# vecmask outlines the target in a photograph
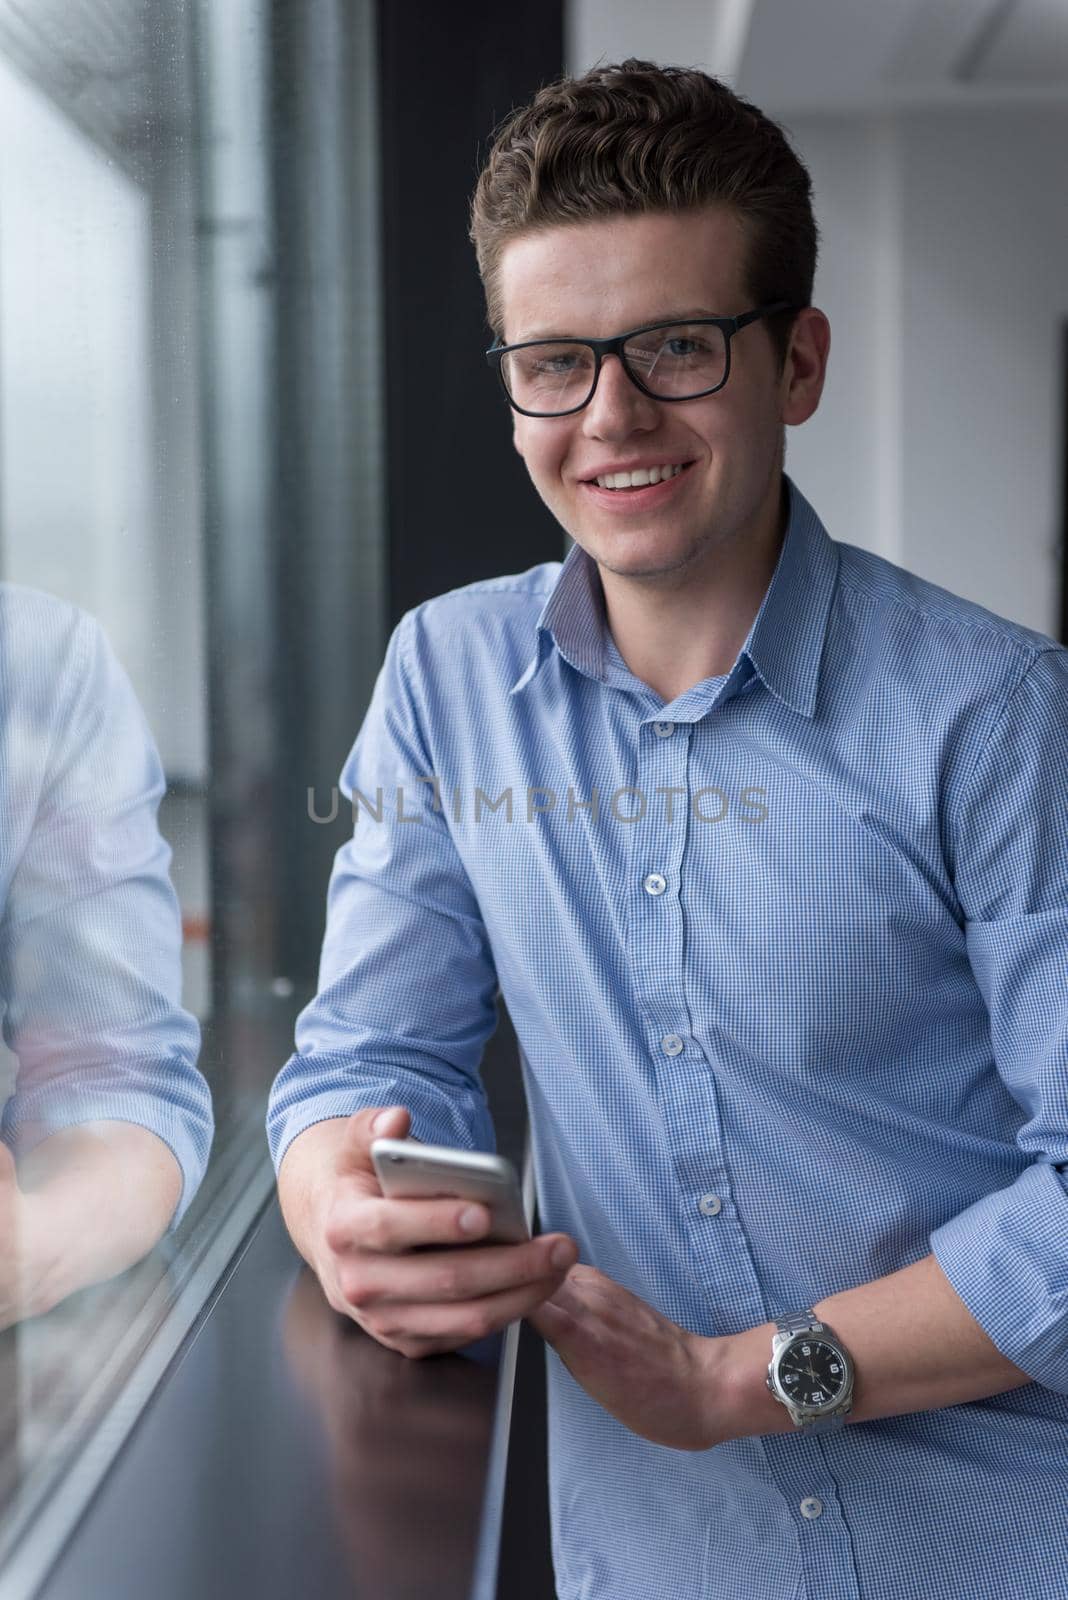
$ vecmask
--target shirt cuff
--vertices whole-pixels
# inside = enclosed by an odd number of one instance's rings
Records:
[[[98,1121],[128,1123],[145,1128],[168,1146],[178,1163],[183,1181],[180,1196],[164,1237],[175,1232],[193,1200],[206,1171],[214,1130],[209,1098],[204,1106],[184,1115],[179,1107],[162,1103],[153,1095],[138,1093],[71,1093],[69,1082],[40,1088],[13,1097],[4,1112],[4,1135],[17,1159],[22,1158],[47,1138],[60,1131]]]
[[[1026,1168],[1013,1184],[985,1196],[934,1230],[929,1240],[932,1253],[965,1305],[1001,1354],[1044,1387],[1068,1395],[1068,1181],[1053,1165],[1039,1161]]]
[[[403,1106],[411,1113],[410,1135],[423,1143],[496,1153],[495,1130],[484,1095],[462,1089],[446,1091],[433,1088],[424,1076],[398,1077],[396,1067],[361,1073],[360,1086],[324,1087],[310,1093],[301,1093],[298,1083],[287,1084],[288,1067],[282,1070],[271,1093],[267,1116],[267,1135],[276,1174],[291,1142],[312,1125],[333,1118],[348,1118],[369,1106]],[[304,1072],[315,1073],[313,1058],[294,1057]],[[352,1060],[346,1063],[346,1075],[353,1075]]]

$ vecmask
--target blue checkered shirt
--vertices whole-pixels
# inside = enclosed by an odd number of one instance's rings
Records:
[[[21,1159],[47,1136],[100,1119],[143,1126],[169,1146],[182,1172],[182,1188],[168,1231],[181,1223],[206,1171],[214,1126],[210,1088],[198,1068],[200,1024],[181,1004],[181,918],[169,873],[172,851],[158,830],[157,812],[166,784],[157,749],[134,691],[99,624],[75,605],[27,587],[2,582],[0,589],[0,1008],[4,1041],[16,1059],[14,1091],[4,1103],[0,1135]]]
[[[299,1018],[295,1053],[275,1081],[267,1121],[274,1160],[311,1123],[371,1104],[406,1104],[419,1139],[482,1149],[495,1144],[478,1068],[500,988],[522,1047],[541,1226],[570,1233],[588,1261],[684,1327],[706,1336],[734,1334],[896,1271],[932,1253],[992,1343],[1034,1381],[982,1401],[848,1425],[833,1435],[752,1435],[694,1454],[647,1443],[601,1409],[547,1346],[552,1546],[559,1600],[976,1600],[1068,1596],[1068,821],[1068,650],[847,543],[833,541],[790,479],[790,519],[774,576],[732,670],[665,702],[626,668],[607,629],[597,569],[581,548],[522,573],[469,585],[413,608],[397,625],[341,786],[358,817],[333,871],[318,996]]]

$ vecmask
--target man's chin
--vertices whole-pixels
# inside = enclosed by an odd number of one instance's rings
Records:
[[[587,551],[600,568],[618,577],[637,581],[667,578],[674,574],[681,577],[687,574],[692,566],[694,551],[676,552],[673,556],[661,550],[635,549],[629,552],[611,548],[608,540]]]

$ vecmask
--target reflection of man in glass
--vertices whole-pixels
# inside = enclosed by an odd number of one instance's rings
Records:
[[[545,88],[500,128],[475,195],[473,229],[516,445],[540,497],[576,542],[567,559],[471,585],[416,606],[398,625],[346,773],[346,792],[392,801],[380,823],[362,812],[334,867],[320,985],[274,1090],[269,1123],[287,1222],[333,1304],[406,1357],[450,1349],[524,1314],[546,1341],[553,1553],[560,1600],[801,1600],[989,1600],[1062,1589],[1068,1453],[1068,650],[829,534],[784,468],[785,428],[805,423],[820,403],[829,349],[828,319],[811,304],[817,242],[808,174],[778,127],[706,75],[633,62]],[[460,1250],[462,1204],[384,1200],[366,1160],[371,1131],[485,1148],[494,1136],[478,1072],[499,985],[523,1048],[541,1224],[577,1243],[581,1259],[554,1288],[549,1239]],[[508,787],[539,796],[538,815],[475,809]],[[410,826],[401,817],[432,773],[442,789]]]
[[[31,590],[0,584],[0,994],[5,1042],[18,1060],[14,1087],[4,1107],[0,1148],[0,1326],[47,1310],[76,1289],[111,1276],[143,1257],[183,1215],[203,1175],[212,1136],[211,1095],[196,1065],[200,1029],[180,1003],[180,918],[168,871],[170,851],[157,830],[156,811],[165,786],[157,754],[134,693],[97,624],[71,606]]]

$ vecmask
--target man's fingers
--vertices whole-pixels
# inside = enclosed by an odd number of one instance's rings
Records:
[[[562,1274],[557,1274],[461,1303],[385,1302],[361,1309],[360,1324],[375,1337],[390,1341],[444,1339],[454,1347],[487,1337],[530,1313],[549,1298],[559,1286]]]
[[[489,1228],[490,1219],[487,1207],[460,1200],[406,1198],[398,1200],[358,1191],[337,1196],[324,1228],[325,1242],[330,1249],[339,1253],[358,1251],[386,1255],[406,1253],[420,1248],[472,1243],[485,1235]],[[469,1212],[474,1225],[461,1221]]]
[[[346,1301],[365,1309],[396,1302],[423,1304],[470,1302],[543,1280],[559,1283],[576,1258],[576,1247],[566,1236],[548,1235],[522,1244],[496,1245],[460,1251],[444,1250],[413,1254],[386,1254],[358,1253],[340,1267],[339,1282]],[[553,1258],[558,1246],[564,1249],[559,1264]]]
[[[362,1206],[361,1230],[364,1247],[372,1251],[391,1254],[405,1252],[423,1246],[469,1244],[485,1236],[491,1226],[488,1206],[459,1199],[434,1198],[394,1200],[383,1198],[367,1200]]]

